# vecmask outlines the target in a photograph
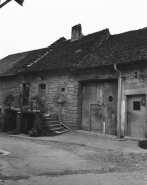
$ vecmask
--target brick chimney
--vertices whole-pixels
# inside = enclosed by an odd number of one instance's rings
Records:
[[[83,37],[81,24],[79,24],[72,27],[71,40],[72,41],[74,41],[80,39],[82,37]]]

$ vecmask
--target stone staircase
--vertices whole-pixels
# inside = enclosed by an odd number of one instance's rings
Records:
[[[70,131],[70,128],[69,130],[67,126],[67,129],[65,126],[60,123],[59,119],[58,119],[54,117],[46,117],[45,120],[47,127],[48,125],[49,130],[55,133],[56,134],[60,134]]]

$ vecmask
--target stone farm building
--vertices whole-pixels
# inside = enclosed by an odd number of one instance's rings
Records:
[[[77,25],[72,28],[71,40],[67,40],[63,37],[58,40],[47,48],[10,55],[4,58],[0,62],[0,95],[1,109],[4,96],[6,93],[11,92],[15,95],[22,94],[21,101],[22,107],[27,105],[31,97],[37,94],[45,98],[48,113],[52,114],[59,114],[60,108],[60,102],[62,107],[61,114],[63,123],[71,129],[81,129],[91,131],[103,132],[107,134],[117,135],[120,137],[127,136],[143,138],[147,137],[147,112],[146,108],[147,82],[147,28],[123,33],[115,35],[111,35],[108,29],[104,30],[84,36],[82,33],[81,25]],[[20,111],[16,101],[12,108],[16,111]]]

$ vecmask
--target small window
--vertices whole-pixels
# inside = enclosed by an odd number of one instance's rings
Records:
[[[65,92],[65,88],[61,88],[61,92]]]
[[[46,93],[46,84],[40,84],[39,87],[39,93],[41,97],[45,97]]]
[[[140,108],[140,101],[133,101],[133,110],[140,110],[141,106]]]
[[[29,101],[30,85],[31,84],[23,84],[22,88],[23,86],[23,99],[22,102],[23,100],[22,104],[24,105],[28,105]]]

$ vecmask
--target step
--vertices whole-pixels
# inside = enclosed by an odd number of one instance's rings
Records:
[[[57,120],[47,120],[47,122],[54,123],[58,122],[59,124],[59,121]]]
[[[61,124],[53,124],[48,126],[52,127],[57,126],[61,126]]]
[[[58,127],[56,128],[51,128],[49,129],[53,131],[57,130],[61,130],[62,129],[63,131],[64,127]]]
[[[45,118],[46,121],[56,121],[58,119],[54,118],[48,117],[50,118]]]
[[[64,130],[62,131],[55,131],[56,134],[61,134],[67,132],[68,132],[68,130]]]
[[[53,126],[55,125],[52,126],[48,125],[48,126],[50,130],[53,129],[57,129],[63,127],[61,128],[65,128],[60,125],[57,125]]]
[[[59,124],[55,124],[53,125],[49,125],[48,124],[49,128],[54,128],[63,127]]]
[[[59,124],[59,121],[46,121],[46,124],[51,125],[55,124]]]
[[[56,117],[46,116],[45,119],[56,119]]]

